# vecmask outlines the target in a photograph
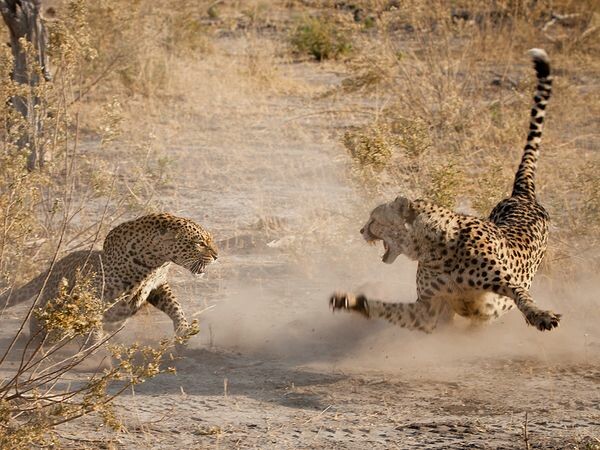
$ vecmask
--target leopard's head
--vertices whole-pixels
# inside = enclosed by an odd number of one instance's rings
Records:
[[[103,248],[105,256],[112,266],[131,263],[143,270],[153,270],[167,263],[171,262],[181,266],[196,274],[202,274],[206,266],[216,260],[218,251],[210,233],[201,226],[192,220],[165,213],[160,214],[150,214],[122,223],[109,232],[104,242]]]
[[[172,262],[187,269],[194,274],[203,274],[207,265],[213,262],[217,259],[218,253],[217,247],[213,240],[212,235],[200,225],[189,219],[168,215],[167,219],[162,225],[162,232],[158,238],[158,245],[162,250],[167,259]]]
[[[368,243],[373,244],[378,241],[382,241],[384,249],[384,253],[382,257],[382,261],[387,264],[392,264],[401,253],[411,257],[413,253],[412,249],[413,245],[412,226],[417,214],[411,201],[403,197],[397,197],[394,201],[382,204],[378,206],[372,211],[368,220],[360,231],[363,237]]]
[[[120,225],[110,232],[104,244],[104,249],[109,255],[116,254],[120,255],[125,254],[138,266],[148,269],[155,269],[166,263],[172,262],[187,269],[194,274],[202,274],[206,266],[216,260],[218,251],[210,233],[193,220],[176,216],[167,213],[146,215]]]

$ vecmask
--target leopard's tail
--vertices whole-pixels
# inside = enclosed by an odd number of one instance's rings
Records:
[[[518,196],[523,196],[531,200],[535,200],[535,174],[538,160],[546,106],[551,94],[552,80],[548,55],[543,49],[533,48],[528,53],[532,58],[537,77],[537,85],[534,97],[534,105],[531,111],[531,117],[528,136],[521,162],[516,174],[512,194],[513,197]]]
[[[44,272],[39,275],[21,287],[14,289],[8,289],[0,295],[0,311],[7,307],[10,307],[24,302],[36,296],[42,287],[47,276],[47,272]]]

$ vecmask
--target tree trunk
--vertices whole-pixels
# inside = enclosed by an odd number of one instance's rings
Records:
[[[0,0],[0,11],[9,30],[10,34],[12,52],[14,59],[14,69],[12,75],[13,80],[21,84],[26,84],[32,87],[39,83],[39,73],[33,68],[28,66],[31,56],[27,54],[22,44],[22,39],[32,44],[35,52],[36,61],[45,79],[50,81],[47,53],[47,36],[46,29],[40,14],[41,0]],[[37,142],[41,129],[41,111],[34,107],[40,103],[39,98],[35,96],[32,88],[30,96],[13,96],[12,105],[25,119],[27,123],[18,142],[20,148],[28,147],[29,151],[27,166],[28,170],[33,170],[37,167],[42,167],[45,159],[44,148]]]

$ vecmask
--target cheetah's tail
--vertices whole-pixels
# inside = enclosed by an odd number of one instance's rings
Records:
[[[546,106],[551,94],[552,80],[550,73],[550,65],[547,53],[543,49],[533,48],[528,53],[532,58],[537,77],[537,87],[534,96],[534,105],[531,111],[531,117],[528,136],[521,162],[516,174],[512,194],[512,196],[524,196],[535,201],[535,174],[538,160]]]

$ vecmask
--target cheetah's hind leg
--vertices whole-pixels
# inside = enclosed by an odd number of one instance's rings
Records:
[[[537,307],[527,289],[517,286],[509,286],[504,288],[503,294],[513,299],[515,303],[524,316],[525,316],[526,322],[541,331],[551,330],[559,326],[561,315],[547,310],[543,310]]]

